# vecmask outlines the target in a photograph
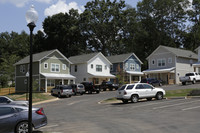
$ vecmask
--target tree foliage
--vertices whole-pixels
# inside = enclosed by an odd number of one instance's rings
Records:
[[[197,48],[200,44],[200,0],[193,0],[190,7],[189,0],[143,0],[139,1],[136,8],[131,7],[130,5],[126,5],[125,0],[94,0],[88,2],[85,6],[83,13],[79,14],[77,10],[72,9],[67,13],[60,13],[46,18],[43,22],[43,27],[44,31],[39,31],[34,35],[33,44],[33,49],[34,53],[54,49],[58,49],[67,57],[84,53],[101,52],[106,56],[111,55],[134,52],[144,64],[142,68],[147,69],[147,63],[146,58],[160,45],[164,45],[178,48],[182,47],[186,49],[193,50]],[[0,33],[0,79],[1,85],[6,85],[7,80],[13,80],[14,74],[14,68],[13,64],[20,59],[21,59],[29,54],[29,35],[23,31],[19,34],[15,32],[10,33],[6,32]]]

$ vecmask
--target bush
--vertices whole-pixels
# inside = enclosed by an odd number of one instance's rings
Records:
[[[198,89],[190,91],[191,92],[187,95],[190,96],[200,96],[200,90]]]

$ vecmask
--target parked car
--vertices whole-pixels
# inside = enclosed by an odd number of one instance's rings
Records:
[[[6,96],[0,96],[0,104],[4,103],[5,105],[5,103],[8,104],[19,105],[26,106],[30,105],[28,103],[28,101],[21,101],[13,100]]]
[[[156,88],[149,84],[145,83],[136,83],[134,84],[126,84],[121,86],[118,90],[117,94],[117,98],[118,100],[122,100],[123,103],[127,103],[129,100],[134,103],[138,102],[139,99],[146,98],[148,100],[152,100],[152,98],[156,98],[157,100],[161,100],[165,94],[165,90],[161,88]]]
[[[72,87],[69,85],[57,85],[56,87],[51,90],[51,95],[56,95],[60,98],[64,96],[65,97],[71,97],[73,94]]]
[[[147,78],[143,79],[139,82],[142,83],[147,83],[152,85],[153,86],[162,86],[162,81],[160,80],[158,80],[154,78]]]
[[[85,92],[85,88],[83,84],[70,84],[70,85],[72,88],[74,95],[78,94],[83,95]]]
[[[80,84],[83,84],[85,88],[85,92],[87,92],[91,94],[93,92],[99,93],[100,92],[99,87],[100,86],[96,86],[91,82],[83,82]]]
[[[0,107],[0,133],[28,133],[28,107],[19,105],[5,104],[1,104]],[[32,128],[37,129],[46,125],[47,125],[47,118],[43,110],[43,108],[32,108]]]
[[[110,81],[103,81],[100,86],[101,90],[106,91],[107,89],[108,88],[111,92],[113,89],[117,90],[118,88],[118,84],[114,84]]]
[[[195,72],[190,72],[192,73],[186,73],[184,77],[180,77],[179,79],[181,83],[182,81],[182,85],[186,85],[187,82],[192,82],[194,84],[197,82],[195,81],[200,81],[200,75],[199,74]]]

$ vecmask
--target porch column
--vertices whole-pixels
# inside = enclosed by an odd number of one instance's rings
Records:
[[[169,72],[167,77],[168,77],[167,81],[168,79],[168,84],[170,84],[169,78],[170,80],[169,76],[170,78],[170,74]]]
[[[45,91],[47,94],[47,78],[45,78]]]
[[[129,74],[129,77],[130,83],[131,85],[132,78],[131,74]]]
[[[194,72],[196,72],[196,67],[194,67]]]
[[[141,76],[139,76],[139,81],[141,81]]]
[[[64,85],[64,79],[62,79],[62,85]]]
[[[70,79],[68,79],[68,86],[70,83]]]

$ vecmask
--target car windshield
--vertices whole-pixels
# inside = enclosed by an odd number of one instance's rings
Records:
[[[194,76],[194,73],[187,73],[186,76]]]
[[[66,86],[61,88],[64,90],[69,89],[72,89],[71,86]]]
[[[79,88],[83,88],[85,86],[81,85],[78,85]]]
[[[117,90],[124,90],[126,86],[127,85],[124,85],[122,86]]]

